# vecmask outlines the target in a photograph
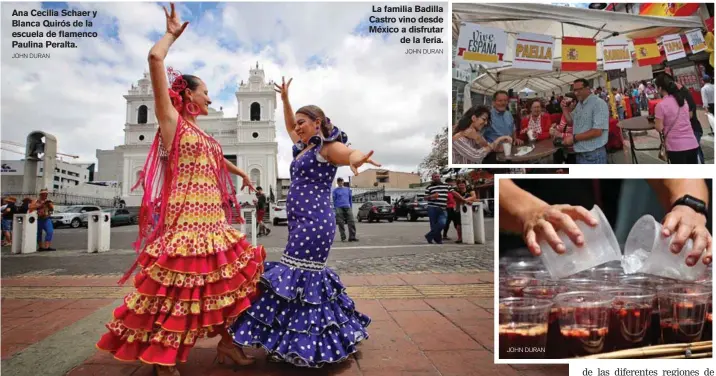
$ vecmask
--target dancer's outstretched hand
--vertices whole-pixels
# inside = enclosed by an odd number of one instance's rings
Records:
[[[288,89],[292,81],[291,77],[288,82],[286,82],[284,77],[282,77],[282,83],[279,87],[279,85],[275,83],[275,88],[274,90],[280,94],[282,99],[282,100],[286,100],[288,97]]]
[[[171,14],[167,11],[166,7],[163,7],[166,17],[166,32],[172,35],[177,39],[182,34],[189,23],[188,21],[183,23],[181,23],[178,13],[175,11],[175,7],[174,3],[170,3]]]
[[[350,167],[354,175],[358,175],[358,168],[366,163],[373,165],[377,167],[381,167],[382,165],[372,160],[371,157],[374,152],[371,150],[370,152],[362,156],[361,153],[352,153],[350,157]]]
[[[243,181],[242,186],[240,190],[242,191],[246,188],[248,188],[248,192],[251,193],[255,192],[256,191],[255,187],[251,184],[250,180],[246,179],[243,179]]]

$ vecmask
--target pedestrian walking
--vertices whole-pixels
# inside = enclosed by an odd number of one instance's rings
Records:
[[[347,224],[349,233],[348,241],[357,243],[355,222],[352,210],[352,193],[349,187],[344,186],[344,180],[341,178],[337,178],[337,186],[333,191],[332,195],[334,208],[336,215],[336,222],[340,232],[341,242],[346,241],[345,224]]]
[[[12,237],[13,217],[17,212],[16,201],[15,197],[9,196],[11,197],[3,198],[3,200],[6,204],[2,208],[2,217],[1,222],[2,224],[3,246],[8,246],[12,244]]]
[[[268,208],[268,200],[266,196],[263,192],[262,187],[258,186],[256,189],[256,198],[255,203],[257,211],[257,217],[258,227],[259,231],[258,236],[266,236],[270,234],[271,230],[265,225],[264,220],[265,215]]]
[[[55,248],[51,247],[54,231],[53,224],[50,218],[54,211],[54,205],[52,201],[47,198],[49,193],[47,189],[41,189],[38,199],[32,202],[29,206],[29,212],[36,212],[38,220],[37,225],[37,236],[38,252],[49,251],[55,251]],[[43,231],[44,233],[44,242],[43,239]]]
[[[451,222],[458,233],[458,240],[461,240],[460,232],[459,227],[460,219],[456,218],[459,214],[456,208],[457,204],[455,199],[453,195],[456,189],[456,181],[452,178],[448,178],[444,181],[449,185],[449,190],[447,199],[446,208],[447,215],[445,227],[444,226],[442,237],[443,240],[450,240],[448,233]]]
[[[430,230],[425,236],[426,240],[431,244],[433,243],[442,244],[442,231],[446,225],[447,215],[446,209],[448,197],[448,193],[450,188],[448,184],[443,183],[439,173],[432,173],[432,183],[425,188],[425,199],[428,203],[428,215],[430,222]]]

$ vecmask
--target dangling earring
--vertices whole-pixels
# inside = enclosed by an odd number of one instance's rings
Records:
[[[192,102],[188,102],[185,106],[185,111],[191,115],[193,116],[197,116],[200,112],[200,110],[199,106]]]

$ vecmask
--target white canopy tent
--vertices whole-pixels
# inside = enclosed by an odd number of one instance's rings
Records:
[[[471,84],[472,90],[485,94],[491,94],[498,90],[504,90],[529,88],[539,93],[562,92],[569,90],[569,85],[577,78],[591,79],[602,75],[602,57],[601,42],[611,37],[623,35],[631,38],[655,37],[703,27],[699,16],[683,17],[667,17],[639,16],[630,14],[542,4],[515,4],[453,3],[453,39],[457,40],[461,23],[475,23],[504,30],[507,34],[507,44],[502,67],[485,69],[480,67],[479,74]],[[520,31],[554,36],[555,40],[553,71],[522,69],[511,68],[511,64],[514,56],[513,48],[515,39]],[[594,38],[598,43],[597,54],[599,71],[561,72],[561,40],[562,36]]]

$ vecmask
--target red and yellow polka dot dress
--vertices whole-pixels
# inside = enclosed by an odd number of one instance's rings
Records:
[[[254,247],[247,241],[245,236],[230,225],[225,211],[230,183],[224,164],[221,148],[217,142],[197,127],[180,119],[171,152],[163,160],[167,167],[164,171],[161,205],[150,204],[153,176],[144,179],[145,198],[142,211],[149,207],[162,207],[159,223],[152,223],[139,233],[152,232],[135,264],[142,269],[134,276],[135,290],[126,296],[123,304],[114,311],[112,320],[106,325],[109,330],[97,344],[98,348],[113,353],[116,359],[127,361],[140,360],[148,364],[175,365],[177,361],[186,362],[189,351],[199,338],[217,335],[218,331],[229,327],[250,305],[257,292],[256,286],[262,273],[265,254],[263,247]],[[146,166],[162,159],[157,152],[159,142],[156,140]],[[145,218],[153,218],[155,213],[145,214]]]

